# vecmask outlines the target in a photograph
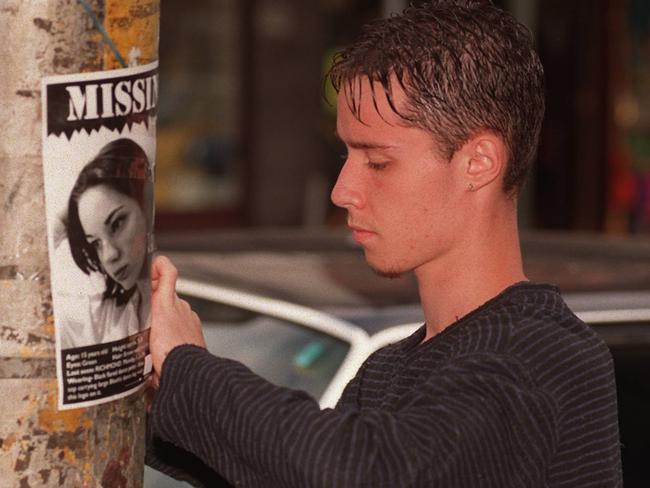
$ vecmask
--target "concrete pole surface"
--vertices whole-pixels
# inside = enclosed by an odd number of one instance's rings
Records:
[[[157,59],[159,15],[159,0],[0,0],[0,206],[0,395],[0,487],[142,487],[144,447],[143,438],[145,418],[143,393],[95,407],[58,411],[53,317],[47,247],[42,164],[41,78],[50,75],[105,70],[122,67],[97,25],[101,25],[124,61],[143,65]]]

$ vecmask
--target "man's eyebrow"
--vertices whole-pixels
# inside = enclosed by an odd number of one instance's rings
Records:
[[[339,135],[337,131],[335,131],[334,134],[337,139],[344,143],[349,147],[355,149],[390,149],[395,147],[394,145],[384,144],[376,142],[360,141],[344,141]]]
[[[104,225],[108,225],[111,221],[114,215],[124,207],[121,204],[120,206],[115,208],[107,217],[104,222]]]

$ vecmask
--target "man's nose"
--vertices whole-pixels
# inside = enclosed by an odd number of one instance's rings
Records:
[[[351,208],[361,208],[365,205],[365,200],[359,175],[358,175],[349,159],[348,159],[341,169],[339,175],[331,193],[331,200],[337,206],[348,209]]]

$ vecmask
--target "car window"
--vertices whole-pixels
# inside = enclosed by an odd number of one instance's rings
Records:
[[[624,349],[639,346],[643,346],[650,347],[650,320],[640,320],[638,321],[622,321],[603,323],[592,323],[590,324],[606,343],[611,348],[615,347]]]
[[[648,376],[650,369],[650,321],[626,321],[604,324],[594,324],[594,329],[598,332],[608,345],[613,358],[616,380],[619,415],[619,426],[621,441],[621,452],[624,471],[625,486],[647,486],[648,476],[648,459],[650,459],[650,445],[647,440],[650,436],[650,418],[647,413],[650,403],[650,382]]]
[[[348,353],[350,346],[347,342],[306,326],[266,315],[204,299],[185,295],[184,297],[201,318],[208,351],[216,355],[240,361],[256,373],[275,384],[305,391],[318,400],[322,395]]]
[[[650,418],[647,413],[650,405],[650,383],[647,378],[650,371],[650,343],[635,345],[618,345],[610,348],[613,357],[615,370],[619,413],[619,425],[621,441],[621,452],[626,486],[647,486],[649,472],[648,467],[648,459],[650,459],[650,445],[648,441],[650,434]]]

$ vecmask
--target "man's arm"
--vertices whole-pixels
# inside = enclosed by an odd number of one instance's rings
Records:
[[[544,477],[548,457],[553,451],[553,411],[540,395],[512,384],[503,374],[505,363],[496,362],[488,367],[500,372],[477,374],[472,361],[460,363],[422,387],[422,391],[404,399],[397,411],[369,410],[320,410],[317,403],[305,394],[270,384],[237,362],[215,357],[200,348],[183,346],[171,351],[162,378],[161,388],[151,415],[154,431],[163,439],[193,452],[207,464],[233,482],[247,480],[242,486],[266,486],[260,480],[267,481],[269,486],[298,487],[377,487],[426,486],[434,480],[449,486],[539,486]]]

